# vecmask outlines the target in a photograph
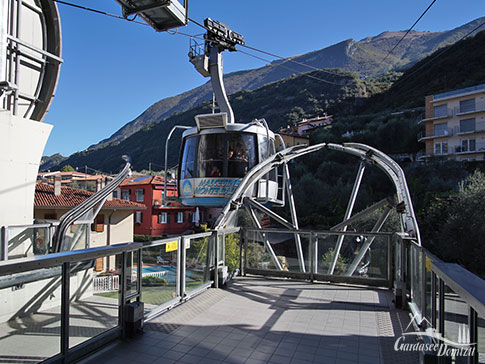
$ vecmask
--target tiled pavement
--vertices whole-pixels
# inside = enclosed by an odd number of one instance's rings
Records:
[[[142,335],[135,339],[116,342],[83,362],[87,364],[162,363],[244,364],[329,363],[393,363],[418,363],[417,355],[396,353],[393,348],[396,337],[400,335],[409,320],[405,313],[394,310],[391,302],[392,294],[388,290],[354,286],[317,283],[313,284],[289,280],[246,277],[234,279],[226,289],[211,289],[146,324]]]

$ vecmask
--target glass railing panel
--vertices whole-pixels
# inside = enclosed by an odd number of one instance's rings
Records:
[[[8,251],[8,259],[12,259],[28,257],[47,254],[49,251],[50,236],[49,235],[49,227],[29,227],[7,227]]]
[[[410,276],[411,280],[411,297],[412,301],[420,311],[422,315],[423,309],[421,306],[421,301],[423,293],[422,290],[422,282],[423,278],[422,271],[422,253],[419,247],[418,247],[412,243],[410,245],[410,264],[411,272]]]
[[[116,267],[116,261],[120,259],[118,254],[117,256],[108,256],[96,259],[82,261],[75,263],[71,263],[71,267],[69,283],[70,300],[69,309],[69,348],[80,344],[119,325],[119,271],[105,269],[109,266]],[[105,283],[99,283],[98,277],[107,277]],[[100,292],[100,289],[105,290],[105,292]]]
[[[301,272],[300,262],[298,254],[299,246],[301,243],[301,251],[306,272],[310,271],[310,253],[309,234],[299,233],[299,242],[294,233],[274,232],[249,232],[248,237],[247,262],[248,268],[264,270],[278,270],[276,263],[276,258],[283,271]]]
[[[228,274],[232,274],[239,269],[239,264],[241,244],[241,239],[239,233],[230,233],[225,235],[225,243],[224,254],[225,252],[224,259],[225,263],[228,268]]]
[[[469,311],[469,307],[467,303],[449,287],[445,285],[445,296],[444,311],[445,315],[444,330],[444,337],[453,343],[448,342],[449,346],[458,348],[463,344],[469,344],[470,342],[468,319]],[[468,358],[469,354],[464,352],[463,355],[456,354],[451,356],[455,363],[468,363]]]
[[[139,272],[138,267],[138,254],[137,250],[132,252],[127,252],[126,255],[125,276],[126,282],[125,281],[126,287],[125,291],[127,297],[134,295],[138,292],[138,276]],[[120,259],[120,273],[121,271],[121,265],[122,263]]]
[[[223,241],[224,234],[218,234],[217,237],[218,237],[217,254],[218,262],[222,262],[224,259],[224,249],[225,247],[223,243],[224,239]]]
[[[4,363],[36,363],[60,353],[61,299],[61,266],[52,268],[37,270],[19,274],[0,277],[0,294],[2,301],[0,308],[0,361]]]
[[[402,263],[401,248],[403,243],[401,239],[396,239],[396,241],[394,251],[394,263],[395,268],[394,273],[394,280],[396,281],[400,281],[402,280],[401,271]]]
[[[64,237],[63,245],[62,250],[65,251],[70,251],[84,249],[88,248],[90,232],[90,225],[86,224],[72,224],[67,230]]]
[[[177,293],[178,271],[177,266],[178,242],[175,240],[168,244],[146,247],[142,248],[142,267],[141,271],[142,277],[142,295],[141,299],[145,305],[145,310],[149,311],[164,303],[165,303],[177,297]]]
[[[214,260],[213,253],[208,255],[208,251],[210,251],[212,235],[190,239],[186,239],[186,245],[185,290],[186,293],[190,292],[211,279],[210,275],[209,268],[213,264]],[[219,246],[222,246],[222,238],[219,241]]]
[[[251,269],[276,269],[276,267],[273,263],[269,252],[265,246],[263,234],[258,232],[250,231],[247,234],[246,261],[246,266]]]
[[[335,252],[338,248],[336,244],[340,243],[340,250],[335,265],[333,275],[351,275],[356,277],[360,277],[384,279],[388,279],[388,259],[390,259],[388,249],[390,241],[388,235],[352,234],[332,234],[330,235],[319,235],[318,242],[317,258],[318,258],[317,272],[321,274],[329,274],[329,270],[334,259]],[[360,254],[361,251],[366,253]]]
[[[477,344],[478,360],[480,364],[485,364],[485,317],[478,317],[478,333]]]
[[[425,259],[425,277],[426,286],[425,284],[426,289],[425,293],[426,307],[424,314],[428,322],[432,322],[432,298],[433,300],[432,293],[432,274],[433,274],[431,270],[431,260],[425,256],[423,256],[423,259]]]

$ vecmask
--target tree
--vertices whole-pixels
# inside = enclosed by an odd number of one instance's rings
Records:
[[[472,174],[460,183],[458,192],[450,197],[447,203],[442,200],[437,199],[431,207],[430,212],[442,211],[437,215],[441,220],[440,224],[434,224],[440,228],[435,234],[432,240],[433,252],[437,254],[445,260],[458,263],[478,275],[485,276],[485,269],[483,265],[485,258],[483,247],[485,240],[485,226],[484,222],[485,210],[485,174],[477,170]]]
[[[70,165],[66,165],[62,167],[61,172],[72,172],[76,170]]]

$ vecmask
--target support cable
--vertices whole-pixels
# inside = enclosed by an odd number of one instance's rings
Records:
[[[414,27],[419,21],[428,11],[436,1],[437,0],[433,0],[432,2],[427,8],[421,15],[407,31],[403,36],[395,45],[387,54],[384,58],[380,63],[381,64],[383,63],[394,50],[402,41]]]

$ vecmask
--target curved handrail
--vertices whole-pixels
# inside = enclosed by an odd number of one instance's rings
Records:
[[[356,143],[333,144],[331,143],[323,143],[309,146],[301,145],[290,147],[279,152],[260,163],[251,169],[243,179],[234,193],[231,197],[219,216],[215,224],[215,230],[222,228],[226,225],[231,209],[238,209],[243,203],[242,199],[247,193],[255,182],[271,170],[298,157],[323,149],[327,149],[344,152],[350,154],[377,165],[394,183],[398,200],[398,204],[404,204],[405,217],[401,213],[401,221],[402,229],[412,237],[416,238],[420,246],[421,244],[420,235],[404,173],[397,163],[385,154],[378,150],[367,145]]]
[[[84,215],[98,204],[103,204],[109,195],[123,182],[125,178],[129,176],[131,172],[130,167],[131,165],[128,157],[124,156],[126,164],[121,172],[109,183],[103,188],[74,208],[61,216],[59,224],[55,232],[53,240],[53,246],[52,248],[53,252],[60,252],[65,250],[63,244],[66,231],[74,222]]]

